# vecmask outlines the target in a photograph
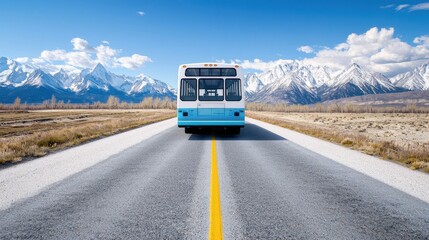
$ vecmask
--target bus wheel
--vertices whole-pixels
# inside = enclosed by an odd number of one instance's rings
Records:
[[[192,134],[193,132],[193,128],[189,127],[185,127],[185,133],[188,134]]]

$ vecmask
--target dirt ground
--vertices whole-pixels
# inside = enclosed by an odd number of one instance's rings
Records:
[[[392,141],[399,145],[418,144],[429,144],[429,114],[416,114],[408,113],[404,114],[390,113],[289,113],[267,112],[263,112],[263,115],[269,117],[275,117],[282,120],[303,124],[310,124],[324,129],[344,132],[360,134],[379,141]]]
[[[96,123],[102,123],[108,121],[126,119],[140,120],[148,118],[157,117],[162,115],[174,113],[176,111],[170,110],[163,110],[158,109],[154,110],[46,110],[24,111],[0,111],[0,139],[14,136],[18,136],[51,130],[56,130]]]
[[[16,162],[28,157],[30,158],[43,156],[49,152],[64,148],[73,146],[100,137],[107,136],[144,125],[174,117],[176,114],[176,110],[157,109],[152,110],[46,110],[24,111],[0,111],[0,164],[6,162]]]
[[[264,121],[297,131],[302,133],[336,143],[383,159],[396,161],[412,169],[420,169],[429,173],[429,113],[317,113],[313,112],[309,113],[261,112],[263,111],[247,111],[246,115],[253,118]]]

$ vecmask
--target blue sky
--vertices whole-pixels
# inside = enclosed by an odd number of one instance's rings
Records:
[[[249,71],[264,70],[273,64],[293,59],[316,64],[326,64],[339,68],[352,62],[357,62],[373,70],[389,75],[409,69],[429,59],[429,40],[429,5],[422,1],[326,1],[314,0],[298,1],[262,0],[258,1],[244,0],[195,1],[185,0],[173,1],[155,0],[151,1],[107,0],[41,0],[37,1],[16,0],[0,2],[0,20],[0,55],[43,66],[53,71],[52,65],[68,66],[79,69],[94,64],[101,57],[111,72],[135,75],[142,73],[167,82],[175,87],[177,68],[181,63],[221,61],[242,63]],[[366,53],[364,49],[372,49],[372,53]],[[305,52],[297,50],[304,45]],[[343,49],[339,46],[344,43],[348,45]]]

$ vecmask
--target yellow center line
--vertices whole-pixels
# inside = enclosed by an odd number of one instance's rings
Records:
[[[220,196],[220,192],[217,161],[216,144],[216,140],[214,134],[212,137],[212,145],[211,168],[211,176],[210,199],[210,216],[209,235],[208,240],[218,240],[222,239],[222,222],[221,213]]]

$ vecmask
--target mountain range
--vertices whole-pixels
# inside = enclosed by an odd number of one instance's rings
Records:
[[[371,94],[352,97],[324,101],[321,105],[356,105],[376,107],[391,107],[396,108],[405,107],[409,107],[409,109],[413,107],[425,107],[429,106],[429,91],[427,90],[422,91],[418,90],[410,91],[395,93],[375,94]]]
[[[428,64],[424,64],[411,71],[395,76],[390,79],[382,74],[368,71],[364,69],[357,64],[352,64],[341,71],[335,72],[327,66],[320,66],[304,65],[296,61],[279,65],[262,73],[250,73],[245,76],[245,90],[248,102],[259,102],[274,103],[281,102],[291,104],[311,104],[324,101],[372,94],[379,94],[421,90],[429,90],[429,68]]]
[[[341,71],[334,71],[326,66],[319,66],[305,65],[298,61],[294,61],[278,65],[261,73],[250,73],[245,76],[244,84],[247,101],[273,103],[281,102],[291,104],[310,104],[344,98],[374,94],[394,93],[412,91],[429,90],[429,64],[423,64],[411,71],[388,78],[382,74],[368,71],[356,64],[352,64]],[[57,100],[75,103],[90,103],[98,101],[105,102],[110,95],[118,97],[121,101],[134,102],[139,102],[145,97],[152,97],[176,99],[177,91],[166,83],[142,74],[135,76],[118,75],[108,71],[102,64],[97,64],[93,69],[84,69],[77,75],[70,74],[62,69],[55,73],[51,74],[33,66],[19,63],[9,58],[0,57],[0,103],[12,103],[16,97],[20,97],[22,102],[33,103],[39,103],[49,99],[54,95]]]
[[[65,102],[82,103],[94,102],[98,101],[105,102],[110,95],[116,96],[123,101],[132,102],[139,102],[145,97],[151,97],[176,99],[176,90],[164,82],[152,78],[143,74],[138,75],[134,77],[123,75],[118,75],[108,71],[102,64],[98,64],[92,69],[84,69],[76,76],[72,76],[62,69],[54,74],[48,73],[40,69],[29,65],[21,64],[11,59],[0,57],[0,103],[12,103],[16,97],[20,97],[22,102],[33,103],[39,103],[49,99],[54,95],[57,100],[61,100]]]

